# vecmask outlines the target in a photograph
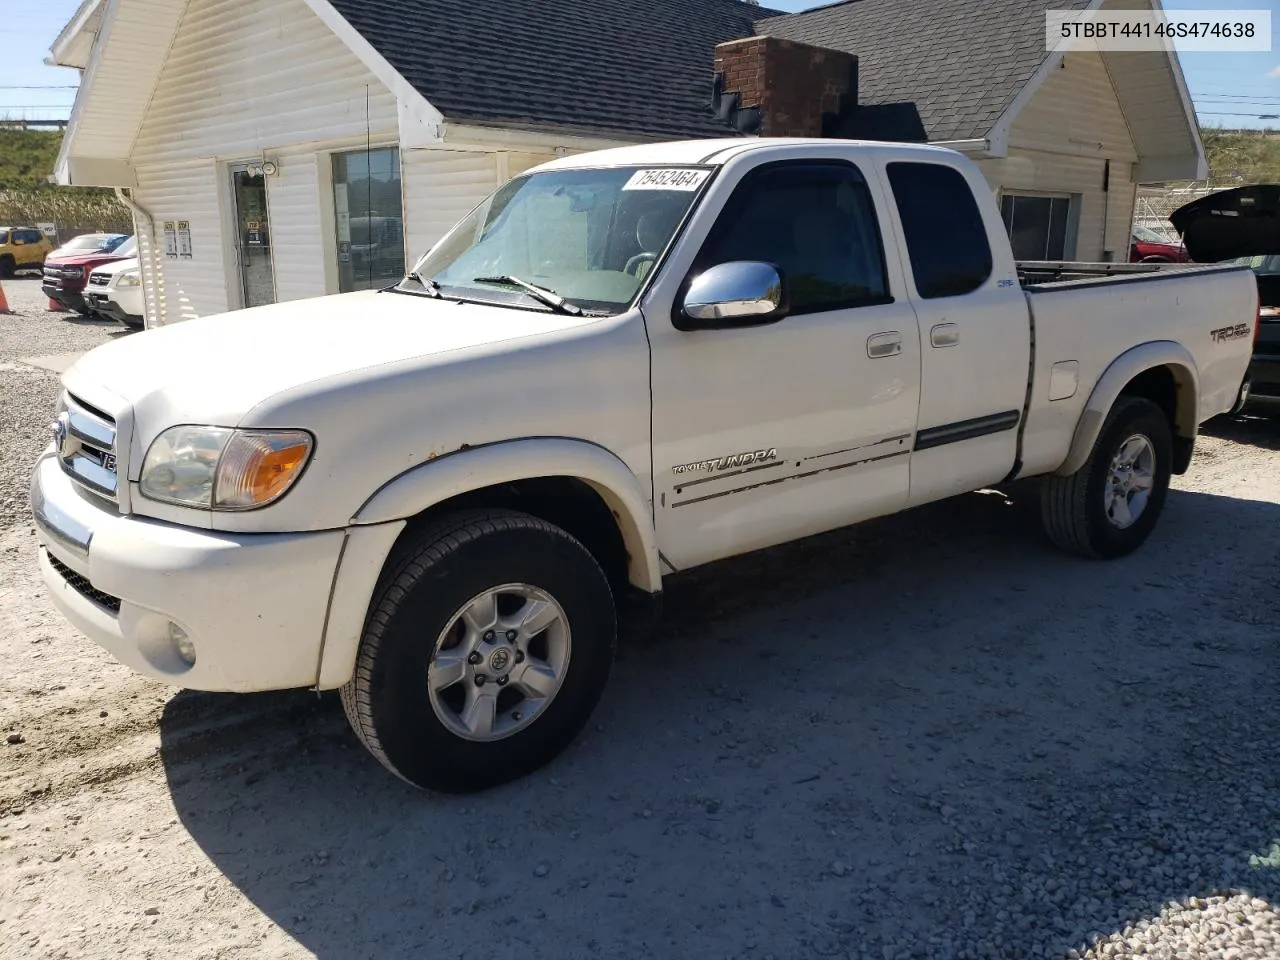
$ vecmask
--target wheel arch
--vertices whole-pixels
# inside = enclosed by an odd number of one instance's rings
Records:
[[[564,494],[571,499],[589,490],[608,511],[625,552],[627,579],[634,587],[652,593],[661,590],[661,573],[649,497],[632,471],[615,454],[592,442],[563,438],[530,438],[465,448],[407,470],[376,491],[357,512],[351,523],[357,525],[379,524],[397,520],[410,521],[449,506],[495,505],[493,495],[516,487],[521,496],[545,503],[554,498],[553,486],[579,491]]]
[[[1174,439],[1174,473],[1183,474],[1188,469],[1199,425],[1199,379],[1194,359],[1184,346],[1173,341],[1154,341],[1133,347],[1115,359],[1098,380],[1079,418],[1067,457],[1054,473],[1064,476],[1074,473],[1085,463],[1109,413],[1120,396],[1139,396],[1151,400],[1164,411],[1169,420]]]
[[[410,469],[386,483],[365,502],[353,517],[337,572],[317,672],[317,689],[333,689],[350,678],[371,598],[387,561],[404,538],[446,511],[481,506],[520,508],[566,529],[592,551],[615,587],[628,585],[645,594],[656,595],[661,592],[661,571],[649,500],[634,473],[615,454],[591,442],[560,438],[530,438],[461,449]]]

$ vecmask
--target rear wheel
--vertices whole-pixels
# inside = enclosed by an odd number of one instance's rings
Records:
[[[593,556],[566,531],[525,513],[492,510],[459,513],[425,529],[396,554],[376,591],[352,678],[341,691],[349,723],[373,755],[390,770],[415,786],[446,792],[472,792],[518,778],[549,762],[573,741],[592,713],[610,672],[616,640],[616,615],[608,580]]]
[[[1041,492],[1042,525],[1051,541],[1064,550],[1092,558],[1111,559],[1129,554],[1142,545],[1152,532],[1164,507],[1172,472],[1172,431],[1163,410],[1145,398],[1121,396],[1113,407],[1086,462],[1072,475],[1045,477]]]

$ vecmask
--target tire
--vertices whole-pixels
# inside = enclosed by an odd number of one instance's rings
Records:
[[[593,712],[608,678],[615,652],[617,623],[614,600],[607,578],[590,551],[565,531],[531,515],[506,510],[462,511],[424,529],[393,554],[375,591],[352,677],[340,694],[349,722],[367,749],[388,769],[416,787],[447,793],[470,793],[517,779],[552,761],[575,739]],[[500,628],[493,646],[481,644],[491,633],[468,625],[461,615],[476,598],[499,587],[526,589],[551,600],[563,616],[505,646],[506,631]],[[563,655],[558,686],[543,701],[519,700],[532,671],[555,665],[557,649]],[[463,732],[470,703],[487,693],[496,693],[492,732]],[[523,598],[504,592],[496,603],[496,613],[510,625]],[[462,679],[444,687],[445,665],[456,667]],[[475,673],[504,677],[505,687],[490,678],[478,686]],[[474,646],[480,663],[465,658]],[[499,647],[511,652],[500,664]]]
[[[0,257],[0,279],[8,279],[13,277],[16,271],[16,263],[12,256]]]
[[[144,329],[144,321],[140,318],[136,319],[131,318],[127,319],[121,319],[120,323],[131,331],[139,331]]]
[[[1063,551],[1098,559],[1114,559],[1132,553],[1146,541],[1156,524],[1163,509],[1171,479],[1173,446],[1170,424],[1164,412],[1148,399],[1121,395],[1110,412],[1085,463],[1071,476],[1046,476],[1041,487],[1041,521],[1048,538]],[[1114,519],[1108,506],[1108,483],[1113,463],[1130,439],[1145,438],[1151,452],[1150,485],[1139,513],[1135,507],[1140,490],[1135,490],[1128,499],[1129,508],[1138,513],[1128,526],[1119,525],[1125,518],[1121,510]]]

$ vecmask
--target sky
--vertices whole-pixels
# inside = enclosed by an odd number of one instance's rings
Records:
[[[42,64],[54,39],[80,6],[80,0],[0,0],[0,119],[67,119],[74,97],[79,72],[65,68],[49,68]],[[43,87],[60,87],[65,89],[31,89]]]
[[[1273,22],[1273,49],[1269,52],[1223,54],[1187,51],[1180,54],[1181,65],[1203,126],[1280,128],[1280,0],[1164,0],[1165,9],[1271,9]],[[42,62],[52,41],[78,8],[80,0],[0,0],[0,118],[66,119],[73,101],[77,72],[64,68],[48,68]],[[821,5],[810,0],[766,0],[765,6],[796,12]]]

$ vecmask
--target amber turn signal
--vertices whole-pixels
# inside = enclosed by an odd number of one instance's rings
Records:
[[[303,431],[236,431],[221,456],[214,485],[216,509],[251,509],[269,504],[284,494],[300,476],[311,455],[313,444],[311,436]]]

